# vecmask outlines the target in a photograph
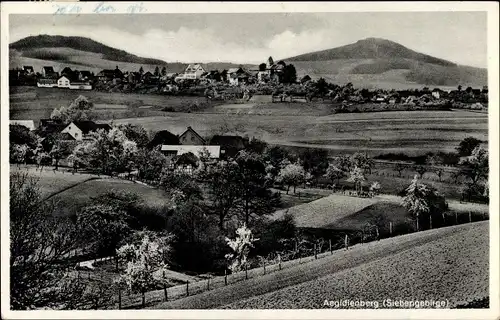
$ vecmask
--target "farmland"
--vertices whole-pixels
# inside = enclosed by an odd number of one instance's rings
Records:
[[[230,308],[323,308],[323,300],[348,299],[378,300],[382,298],[401,299],[448,299],[450,308],[461,303],[488,296],[488,222],[475,223],[416,233],[355,246],[346,251],[337,251],[320,259],[285,267],[283,270],[196,295],[154,306],[155,309]],[[393,291],[401,294],[394,295]]]
[[[69,90],[54,88],[45,88],[29,87],[10,87],[10,119],[31,119],[36,121],[42,118],[48,118],[53,110],[62,106],[67,106],[80,95],[86,96],[89,100],[95,104],[98,120],[111,119],[129,117],[158,116],[163,114],[160,110],[166,107],[170,107],[174,110],[182,110],[194,104],[200,105],[205,102],[205,98],[199,97],[186,97],[146,94],[129,94],[102,92],[94,91]],[[144,106],[149,106],[152,108],[144,109],[139,109]]]
[[[226,124],[231,132],[263,139],[269,143],[297,147],[311,147],[326,148],[332,153],[350,153],[360,151],[374,155],[390,152],[402,152],[411,155],[423,154],[430,151],[452,151],[465,136],[473,136],[482,140],[487,140],[487,115],[463,111],[402,111],[397,112],[342,114],[324,116],[304,115],[296,116],[279,114],[275,115],[243,112],[239,114],[229,114],[205,113],[201,115],[194,113],[165,113],[165,116],[121,119],[114,121],[118,124],[123,123],[141,124],[148,130],[170,129],[177,130],[190,125],[202,134],[209,135]]]

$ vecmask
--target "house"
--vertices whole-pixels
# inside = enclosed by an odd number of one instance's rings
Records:
[[[129,72],[126,77],[127,81],[130,83],[135,83],[133,84],[140,82],[142,77],[140,72]]]
[[[113,70],[109,69],[105,69],[98,73],[96,77],[97,77],[99,81],[108,82],[106,81],[111,81],[115,79],[122,79],[123,77],[123,72],[116,66],[117,67]]]
[[[228,69],[227,74],[229,83],[232,85],[238,85],[242,83],[248,83],[250,75],[243,68],[239,67],[240,68],[232,68]]]
[[[179,141],[181,145],[205,145],[206,143],[205,139],[198,134],[192,127],[188,126],[186,131],[180,135],[179,136]]]
[[[10,120],[9,123],[11,125],[18,125],[23,126],[27,128],[31,131],[34,131],[35,129],[35,125],[33,120]]]
[[[186,80],[193,80],[200,79],[201,75],[205,73],[206,72],[203,67],[199,64],[189,64],[183,73],[179,75],[175,78],[175,81]]]
[[[63,75],[57,79],[57,86],[60,88],[70,88],[70,79],[66,76]]]
[[[78,72],[78,80],[81,81],[91,81],[93,79],[93,75],[90,71],[84,70]]]
[[[212,83],[215,82],[220,82],[222,79],[220,74],[218,70],[213,70],[203,74],[200,78],[205,79]]]
[[[441,95],[441,91],[442,92],[440,89],[436,88],[431,92],[432,97],[434,97],[436,99],[440,99]]]
[[[23,71],[24,71],[26,75],[31,75],[35,73],[34,70],[33,66],[23,66]]]
[[[312,80],[310,76],[308,75],[306,75],[300,79],[300,83],[303,84],[304,84]]]
[[[43,66],[41,70],[42,77],[47,78],[57,78],[58,76],[58,75],[54,70],[52,66]]]
[[[156,76],[152,73],[148,71],[149,72],[144,73],[141,80],[142,80],[143,83],[152,84],[158,83],[159,81],[159,76]]]
[[[163,130],[156,132],[156,133],[153,139],[149,142],[148,146],[149,148],[153,148],[159,145],[180,145],[179,137],[176,135],[172,133],[167,130]]]
[[[67,76],[68,78],[72,78],[74,74],[74,72],[71,68],[67,67],[66,67],[60,72],[61,76]]]
[[[220,150],[221,156],[226,157],[224,158],[231,157],[235,157],[239,151],[243,150],[248,144],[248,139],[240,136],[222,135],[214,135],[211,139],[209,144],[212,145],[220,146]]]
[[[101,129],[108,131],[112,128],[109,124],[98,124],[92,121],[74,121],[65,126],[61,133],[67,133],[72,136],[76,140],[81,140],[85,139],[90,132],[94,132]]]
[[[162,145],[161,152],[165,154],[166,157],[171,159],[175,156],[179,156],[184,154],[191,153],[198,157],[202,153],[208,152],[209,157],[212,159],[220,159],[220,146],[190,145]]]
[[[43,78],[37,80],[37,87],[53,88],[58,86],[57,80],[55,79],[43,79]]]

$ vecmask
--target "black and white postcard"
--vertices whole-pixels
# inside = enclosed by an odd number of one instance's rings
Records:
[[[412,318],[495,319],[499,317],[498,120],[498,2],[376,3],[84,2],[11,3],[2,3],[1,146],[2,189],[2,318],[209,318],[213,319]]]

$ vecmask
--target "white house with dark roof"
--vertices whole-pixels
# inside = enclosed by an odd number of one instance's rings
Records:
[[[175,81],[191,79],[190,80],[200,79],[201,75],[205,73],[206,72],[199,62],[198,64],[189,64],[186,68],[184,72],[184,73],[178,75],[175,79]]]

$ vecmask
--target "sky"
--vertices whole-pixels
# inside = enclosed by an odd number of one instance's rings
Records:
[[[282,59],[305,53],[337,47],[370,37],[382,38],[394,41],[416,51],[465,65],[485,68],[487,64],[487,29],[486,12],[383,12],[371,13],[340,12],[336,13],[239,13],[203,14],[199,13],[181,14],[103,15],[90,14],[74,15],[10,15],[10,43],[28,36],[42,34],[87,37],[107,45],[144,57],[157,58],[169,62],[214,62],[261,63],[271,56],[275,59]]]

